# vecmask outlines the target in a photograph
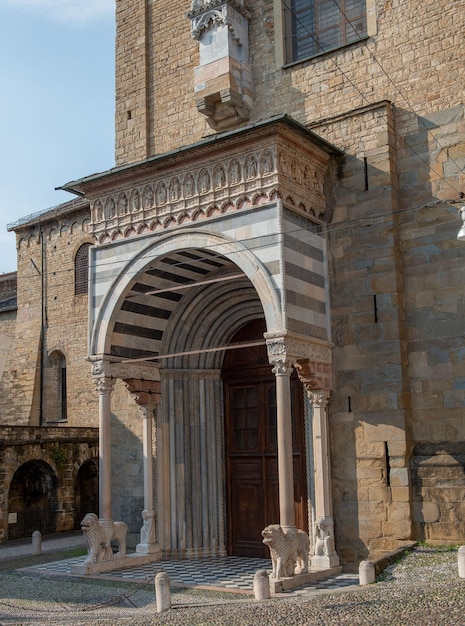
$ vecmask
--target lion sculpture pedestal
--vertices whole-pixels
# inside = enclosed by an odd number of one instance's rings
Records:
[[[308,583],[327,578],[340,573],[342,569],[339,563],[331,565],[326,563],[321,567],[312,563],[311,569],[309,569],[310,540],[306,532],[297,529],[292,533],[285,534],[279,524],[268,525],[262,532],[263,543],[269,547],[272,564],[272,574],[270,578],[270,589],[272,593],[276,593],[292,589]]]
[[[110,520],[108,522],[100,521],[97,515],[93,513],[88,513],[81,522],[81,527],[85,536],[88,548],[88,555],[85,564],[91,564],[103,561],[108,561],[122,559],[126,556],[126,538],[128,527],[125,522],[118,521],[114,522]],[[118,552],[114,554],[111,545],[112,540],[118,544]]]
[[[88,513],[82,521],[81,525],[88,548],[87,558],[81,563],[71,565],[71,574],[84,575],[89,575],[148,564],[161,559],[161,550],[140,554],[134,553],[126,554],[126,539],[128,528],[127,524],[121,521],[101,520],[93,513]],[[118,545],[118,551],[114,553],[111,545],[112,541]],[[146,536],[147,540],[152,538],[152,532]]]
[[[308,534],[298,528],[294,534],[284,534],[282,527],[278,524],[268,525],[262,532],[263,543],[268,546],[271,556],[273,572],[272,570],[272,577],[276,579],[280,578],[291,577],[295,574],[303,574],[308,572],[309,555],[310,545]]]

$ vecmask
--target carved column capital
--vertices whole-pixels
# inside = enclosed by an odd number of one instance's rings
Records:
[[[115,383],[115,379],[108,377],[102,376],[104,377],[94,377],[93,380],[96,389],[99,395],[109,395],[113,388]]]
[[[268,337],[265,333],[266,344],[268,357],[271,363],[274,359],[286,357],[285,356],[287,352],[286,339],[284,335],[274,336]]]
[[[109,360],[102,358],[94,358],[91,362],[91,373],[96,390],[99,395],[109,395],[114,387],[115,379],[112,375],[111,370],[111,363]]]
[[[271,364],[273,365],[272,370],[275,376],[290,376],[292,371],[293,365],[292,361],[289,359],[277,359]]]
[[[105,358],[97,357],[91,357],[91,373],[93,377],[111,377],[111,362]]]
[[[285,337],[274,337],[266,339],[266,344],[269,362],[272,366],[272,370],[275,375],[290,375],[293,365],[293,360],[288,357]]]
[[[314,407],[320,407],[322,408],[327,406],[331,394],[331,390],[321,389],[317,390],[307,389],[307,393],[310,401]]]

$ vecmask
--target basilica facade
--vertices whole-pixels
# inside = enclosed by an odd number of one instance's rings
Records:
[[[420,13],[415,3],[392,0],[262,0],[193,0],[167,4],[158,0],[116,0],[116,167],[68,182],[62,188],[81,197],[89,255],[87,331],[79,329],[81,375],[68,388],[90,392],[86,425],[99,426],[99,518],[124,520],[139,552],[181,558],[216,555],[267,556],[260,531],[278,522],[286,535],[303,529],[311,539],[312,564],[329,568],[393,550],[413,540],[463,542],[465,370],[463,340],[465,293],[461,272],[465,246],[457,237],[465,188],[465,117],[460,72],[465,44],[455,31],[462,9],[456,0],[427,1]],[[139,528],[145,519],[153,520],[150,537],[139,538]],[[76,420],[84,418],[77,403]]]

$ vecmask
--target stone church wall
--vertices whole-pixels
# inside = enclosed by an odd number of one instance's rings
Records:
[[[462,80],[465,43],[457,23],[457,3],[447,0],[423,3],[382,0],[375,1],[377,34],[371,39],[298,64],[276,68],[276,13],[273,0],[250,2],[250,60],[254,90],[251,122],[286,113],[343,151],[333,180],[326,187],[331,311],[334,348],[334,384],[329,407],[336,541],[343,562],[354,562],[367,555],[399,546],[409,538],[456,542],[463,539],[465,366],[463,336],[465,293],[463,285],[464,243],[455,240],[459,224],[454,203],[465,185],[465,125]],[[18,226],[18,316],[3,314],[0,323],[0,366],[4,362],[0,391],[1,422],[37,426],[50,418],[41,414],[40,394],[49,392],[40,376],[41,363],[55,351],[66,356],[68,381],[68,426],[97,426],[98,398],[92,383],[87,357],[87,295],[74,295],[73,258],[81,243],[92,241],[87,231],[88,208],[80,204],[75,211],[70,204],[66,210]],[[120,166],[200,141],[213,132],[195,106],[194,69],[199,63],[198,42],[191,38],[190,0],[175,3],[117,0],[116,81],[116,163]],[[112,408],[114,516],[129,522],[131,535],[137,537],[139,511],[143,509],[140,415],[121,384],[116,385]]]
[[[1,421],[5,424],[39,425],[58,421],[57,411],[46,411],[51,406],[50,397],[58,395],[48,371],[52,365],[50,358],[53,353],[60,353],[66,358],[67,402],[67,415],[66,424],[70,426],[96,426],[98,422],[98,397],[93,387],[87,355],[87,294],[75,295],[74,260],[78,248],[84,243],[92,241],[87,233],[88,205],[81,202],[77,206],[72,202],[61,206],[60,210],[16,227],[18,259],[18,307],[15,325],[10,321],[10,341],[0,385],[0,399]]]
[[[264,119],[284,112],[302,123],[307,124],[383,100],[394,101],[399,110],[413,107],[417,114],[424,115],[457,105],[457,90],[450,89],[450,85],[460,85],[464,44],[457,31],[456,17],[457,9],[456,3],[444,0],[429,2],[419,12],[417,3],[397,0],[379,0],[375,3],[376,19],[376,35],[361,43],[282,68],[276,66],[276,48],[282,44],[274,39],[277,32],[273,0],[245,3],[250,12],[250,61],[254,88],[252,120]],[[140,0],[117,0],[116,88],[117,92],[116,130],[116,164],[128,163],[196,142],[213,131],[195,108],[194,69],[199,63],[198,43],[191,38],[191,24],[187,16],[191,6],[191,0],[168,4],[162,0],[156,0],[148,5]],[[447,63],[447,80],[440,74]]]
[[[16,321],[16,310],[5,312],[0,312],[0,377],[2,375],[11,343],[14,336]]]
[[[383,0],[368,3],[375,9],[375,35],[362,42],[283,68],[276,65],[279,0],[246,3],[250,13],[250,62],[254,89],[251,122],[285,112],[345,152],[332,185],[325,189],[329,202],[328,219],[335,382],[330,403],[335,521],[340,555],[348,562],[370,553],[391,548],[411,537],[452,540],[463,537],[459,502],[465,494],[462,483],[464,385],[462,327],[465,292],[461,278],[465,245],[455,239],[459,224],[454,203],[464,189],[465,130],[461,75],[465,43],[457,28],[458,3],[447,0],[423,3]],[[169,6],[157,0],[144,13],[143,2],[135,2],[131,19],[122,23],[124,0],[118,0],[117,93],[124,94],[117,102],[116,140],[118,165],[192,144],[213,132],[195,106],[194,69],[199,63],[198,43],[190,37],[189,0]],[[129,74],[129,59],[141,61]]]

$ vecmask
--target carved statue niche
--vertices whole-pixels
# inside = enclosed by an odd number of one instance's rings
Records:
[[[221,130],[235,126],[249,119],[252,106],[252,84],[249,58],[248,29],[250,15],[241,0],[193,0],[191,7],[191,11],[188,15],[191,21],[192,37],[199,42],[200,65],[195,68],[194,81],[194,88],[197,110],[205,115],[210,126],[216,130]]]

